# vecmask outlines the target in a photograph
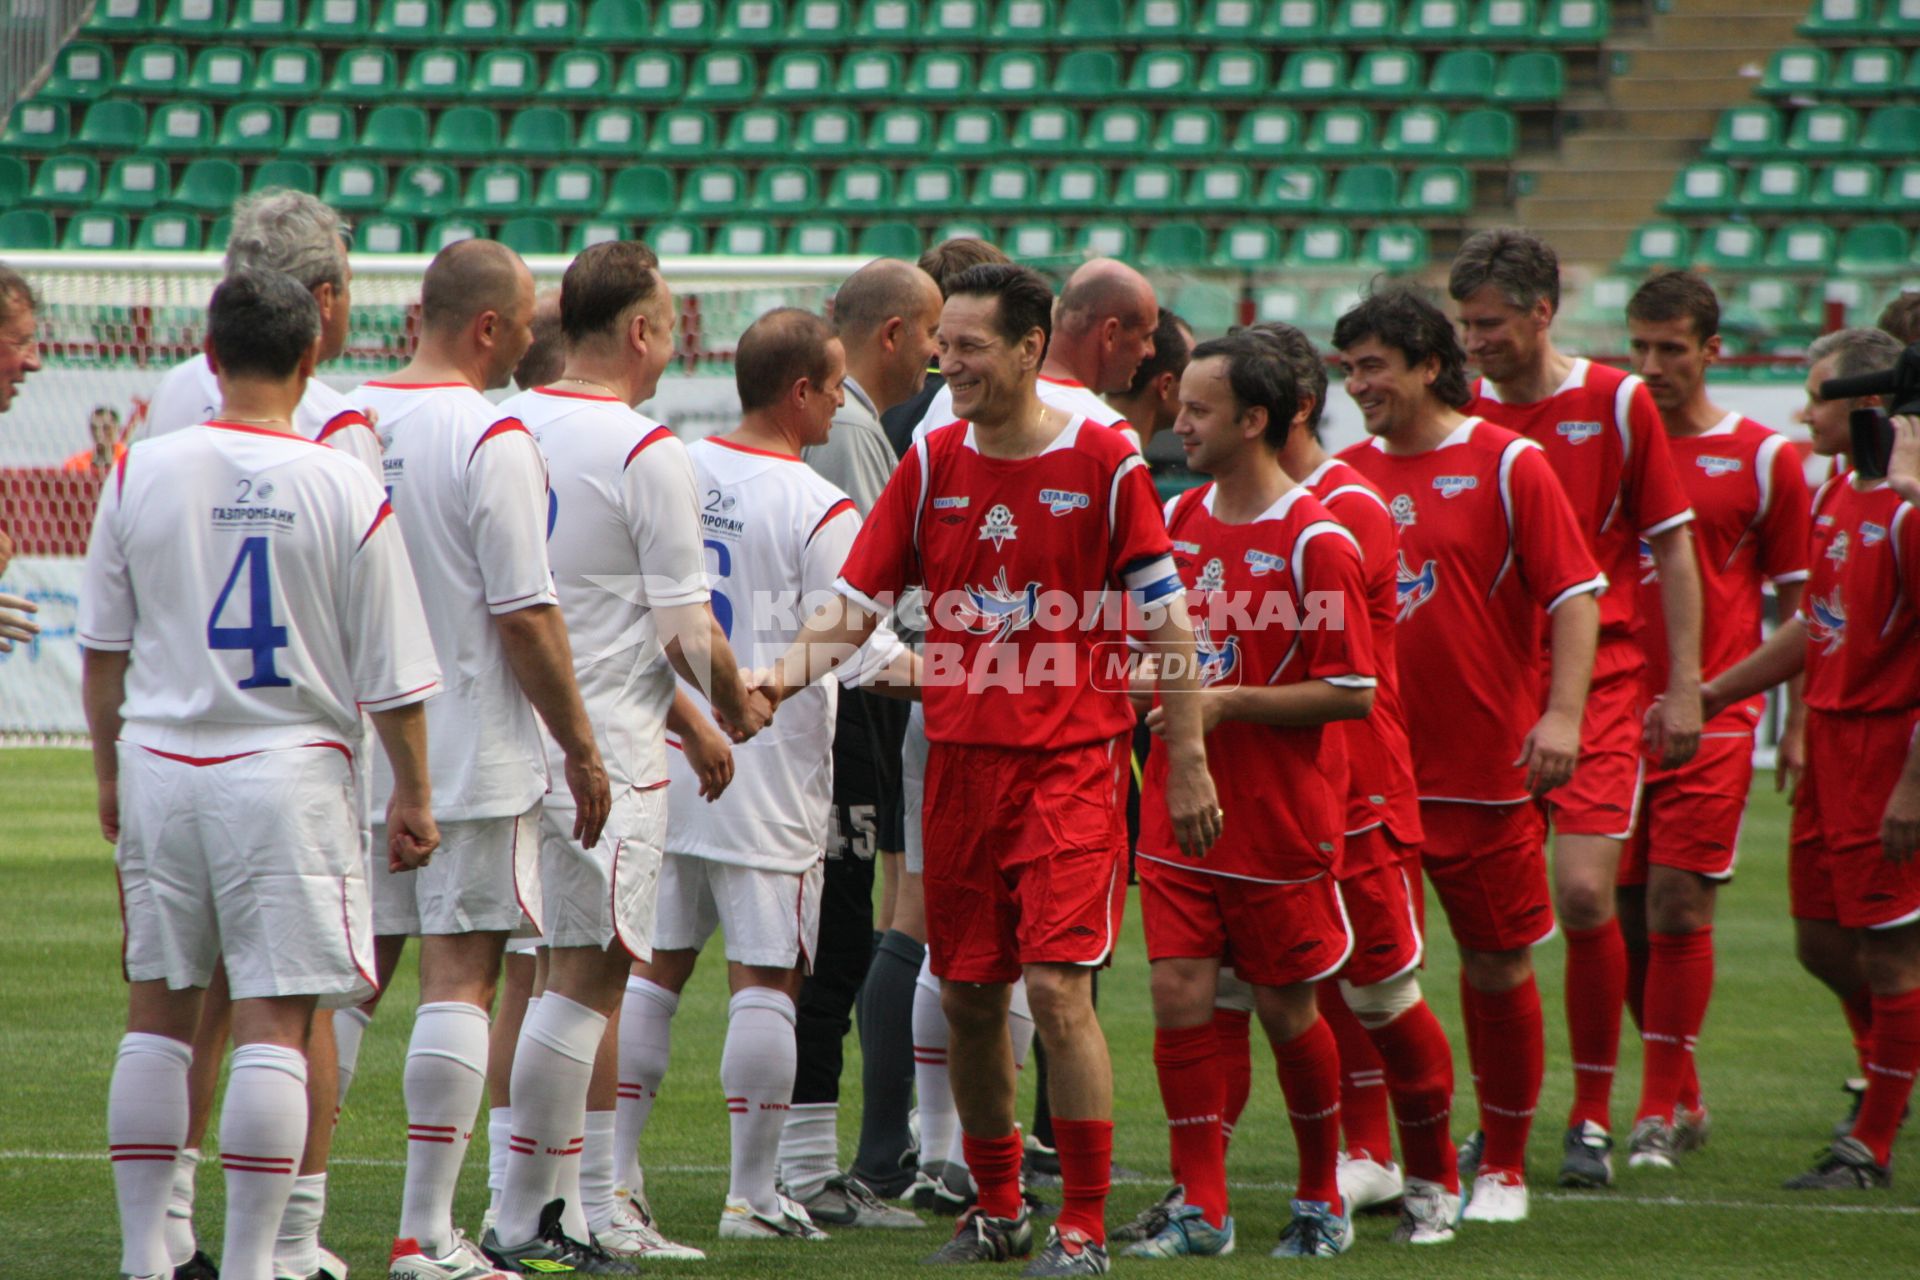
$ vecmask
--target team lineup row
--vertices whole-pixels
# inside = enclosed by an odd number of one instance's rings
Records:
[[[1333,346],[1371,438],[1334,459],[1317,442],[1327,366],[1299,332],[1271,325],[1197,345],[1121,263],[1088,263],[1059,292],[976,241],[856,272],[825,319],[787,308],[762,316],[739,343],[740,426],[689,446],[638,414],[672,355],[672,291],[644,245],[598,245],[573,261],[558,296],[559,365],[500,407],[486,401],[528,354],[536,307],[532,278],[510,250],[478,240],[444,250],[423,278],[421,345],[407,368],[342,397],[311,377],[348,328],[346,249],[330,210],[284,194],[241,207],[203,356],[168,375],[149,430],[108,476],[88,557],[80,627],[102,809],[124,888],[131,1009],[108,1108],[127,1276],[208,1273],[190,1232],[193,1167],[229,1018],[236,1047],[221,1125],[230,1277],[344,1274],[317,1242],[335,1103],[405,937],[420,937],[422,995],[407,1058],[408,1171],[391,1275],[440,1280],[534,1270],[623,1271],[687,1253],[650,1220],[637,1157],[681,990],[712,931],[723,930],[732,996],[722,1073],[733,1129],[722,1237],[822,1238],[818,1225],[921,1226],[882,1195],[966,1211],[936,1263],[1031,1258],[1030,1275],[1106,1271],[1112,1088],[1092,976],[1110,957],[1132,863],[1141,891],[1176,1190],[1121,1231],[1131,1257],[1221,1254],[1234,1244],[1223,1149],[1244,1094],[1250,1017],[1273,1041],[1302,1169],[1280,1256],[1344,1252],[1354,1208],[1398,1198],[1406,1243],[1528,1215],[1523,1153],[1545,1066],[1530,947],[1563,928],[1576,1088],[1560,1182],[1611,1181],[1611,1088],[1623,1007],[1642,1028],[1646,1069],[1629,1145],[1633,1164],[1669,1169],[1709,1128],[1692,1052],[1711,988],[1714,887],[1730,876],[1762,690],[1805,673],[1782,754],[1801,776],[1791,860],[1801,958],[1843,1000],[1868,1081],[1857,1115],[1800,1187],[1883,1186],[1920,1050],[1920,780],[1905,769],[1920,688],[1897,656],[1913,637],[1910,429],[1888,484],[1843,473],[1809,501],[1797,450],[1707,398],[1719,308],[1697,277],[1656,276],[1628,309],[1638,377],[1559,354],[1549,339],[1559,272],[1550,247],[1517,231],[1475,236],[1453,266],[1456,321],[1414,292],[1377,291],[1340,319]],[[1429,881],[1458,943],[1479,1128],[1457,1149],[1451,1136],[1452,1050],[1417,986]],[[492,1065],[497,1196],[479,1242],[452,1226],[452,1191]],[[915,1173],[900,1081],[876,1091],[868,1006],[908,1000],[922,1122]],[[868,1105],[854,1170],[837,1168],[838,1043],[861,980]],[[1880,331],[1845,330],[1813,348],[1809,384],[1891,366],[1900,344]],[[1036,1033],[1046,1059],[1044,1139],[1029,1152],[1013,1119],[1013,1068]],[[1205,484],[1161,505],[1138,449],[1169,427]],[[503,953],[537,938],[540,994],[490,1024]],[[1037,1253],[1021,1170],[1056,1160],[1063,1202]],[[1844,454],[1849,403],[1809,394],[1814,451]],[[876,951],[870,911],[874,848],[900,857]],[[31,355],[32,294],[18,286],[0,320]],[[888,620],[913,588],[930,599],[906,645]],[[1127,820],[1134,736],[1145,758],[1136,829]],[[1788,619],[1762,644],[1763,586]],[[1044,603],[1126,597],[1086,617]]]

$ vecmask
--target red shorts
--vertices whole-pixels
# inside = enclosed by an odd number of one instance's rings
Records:
[[[1741,824],[1751,787],[1753,743],[1751,734],[1703,737],[1694,759],[1675,770],[1648,769],[1639,819],[1624,852],[1617,882],[1626,887],[1646,884],[1650,863],[1694,873],[1713,880],[1728,881],[1733,877]]]
[[[1195,871],[1143,858],[1138,862],[1143,923],[1150,960],[1219,957],[1243,980],[1258,986],[1278,987],[1327,979],[1347,964],[1353,944],[1338,885],[1331,873],[1292,883],[1262,882]]]
[[[1884,856],[1880,833],[1885,807],[1903,769],[1915,733],[1916,715],[1911,712],[1876,714],[1830,713],[1809,709],[1807,723],[1807,764],[1794,821],[1790,874],[1794,917],[1833,920],[1845,928],[1885,928],[1920,920],[1920,858],[1897,864]]]
[[[1422,934],[1403,860],[1396,860],[1338,882],[1353,939],[1352,956],[1338,976],[1355,987],[1369,986],[1405,974],[1419,965],[1422,955]]]
[[[1584,708],[1579,756],[1572,780],[1547,795],[1554,829],[1559,834],[1598,835],[1624,840],[1632,833],[1643,770],[1644,667],[1642,662],[1609,671],[1607,649],[1603,647]]]
[[[1012,983],[1028,963],[1106,964],[1118,935],[1126,894],[1127,839],[1125,805],[1130,759],[1126,737],[1048,752],[931,742],[926,767],[924,799],[924,884],[932,971],[942,979],[978,983]]]
[[[1425,837],[1421,863],[1446,912],[1453,935],[1462,948],[1481,951],[1510,951],[1538,944],[1553,932],[1554,918],[1548,888],[1544,822],[1538,806],[1528,801],[1499,806],[1439,801],[1420,804]]]

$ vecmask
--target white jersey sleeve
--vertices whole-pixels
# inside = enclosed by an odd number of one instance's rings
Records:
[[[640,602],[653,609],[706,604],[709,599],[694,472],[684,444],[662,426],[643,439],[624,470],[622,487],[628,521],[641,567]]]
[[[515,418],[504,418],[492,424],[474,446],[465,470],[465,514],[489,612],[499,615],[534,606],[556,603],[546,549],[549,500],[545,461],[523,422]]]
[[[221,402],[218,385],[204,354],[199,354],[173,367],[162,378],[148,404],[144,419],[129,435],[128,444],[159,437],[217,418]]]
[[[382,481],[382,450],[371,420],[344,395],[317,378],[310,378],[294,416],[295,430],[311,439],[358,460],[377,481]]]
[[[119,515],[126,470],[126,456],[122,457],[112,477],[102,486],[84,566],[77,627],[78,640],[83,647],[104,652],[124,652],[132,649],[137,611],[131,585],[127,556],[121,537]]]
[[[371,713],[404,707],[426,696],[438,684],[439,672],[422,603],[400,531],[392,519],[392,507],[375,486],[369,485],[358,506],[365,507],[370,499],[379,504],[349,557],[340,607],[345,623],[344,640],[360,709]]]

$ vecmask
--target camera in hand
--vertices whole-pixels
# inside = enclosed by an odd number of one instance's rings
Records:
[[[1855,409],[1850,416],[1851,447],[1850,454],[1855,469],[1864,479],[1885,479],[1893,441],[1892,416],[1920,414],[1920,343],[1909,346],[1891,368],[1861,375],[1826,380],[1820,387],[1821,400],[1851,399],[1878,395],[1892,408],[1865,407]]]

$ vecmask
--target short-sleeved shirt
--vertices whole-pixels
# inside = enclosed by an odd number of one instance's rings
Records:
[[[1157,497],[1141,456],[1118,434],[1075,417],[1040,454],[1015,461],[981,454],[972,423],[960,422],[933,432],[914,446],[884,490],[846,563],[838,587],[852,599],[883,615],[907,586],[923,585],[929,601],[923,660],[923,700],[929,741],[1039,750],[1100,742],[1130,731],[1136,721],[1127,694],[1123,591],[1145,605],[1168,603],[1181,590]]]
[[[1721,421],[1699,435],[1671,437],[1670,450],[1695,515],[1692,531],[1702,591],[1701,676],[1704,680],[1719,675],[1756,649],[1762,641],[1763,584],[1806,581],[1810,502],[1799,452],[1786,437],[1734,412]],[[1644,625],[1638,637],[1656,684],[1669,669],[1662,599],[1650,549],[1643,544],[1638,588]],[[1725,709],[1706,729],[1709,733],[1749,734],[1760,718],[1765,700],[1758,696]]]
[[[1835,477],[1821,487],[1813,502],[1808,581],[1801,612],[1808,634],[1804,699],[1808,708],[1839,713],[1904,712],[1920,706],[1920,621],[1920,515],[1883,482],[1861,489],[1850,474]]]
[[[1379,439],[1362,442],[1339,455],[1384,494],[1399,534],[1397,642],[1399,674],[1421,800],[1507,805],[1528,799],[1523,770],[1513,764],[1542,710],[1538,662],[1542,618],[1572,596],[1603,591],[1607,583],[1587,549],[1572,508],[1540,447],[1504,428],[1471,417],[1434,450],[1411,456],[1390,454]]]
[[[79,643],[92,650],[130,652],[122,737],[141,746],[203,760],[330,739],[351,750],[361,742],[360,712],[396,709],[430,697],[441,679],[405,548],[381,490],[355,461],[294,435],[216,420],[134,445],[104,485],[88,552],[79,613]]]
[[[1202,688],[1282,686],[1316,680],[1352,688],[1375,688],[1375,665],[1363,565],[1356,540],[1304,486],[1293,487],[1256,520],[1234,525],[1214,517],[1214,488],[1210,483],[1177,496],[1167,506],[1167,521],[1195,632]],[[1301,881],[1337,869],[1346,821],[1348,784],[1347,733],[1339,724],[1292,727],[1224,719],[1207,736],[1205,749],[1224,820],[1219,839],[1200,860],[1180,853],[1165,800],[1169,765],[1164,741],[1153,741],[1146,768],[1138,855],[1141,876],[1159,875],[1164,867],[1265,882]]]
[[[317,378],[309,378],[292,421],[296,433],[357,458],[375,477],[381,476],[381,450],[378,436],[364,414],[342,393]],[[155,438],[220,416],[221,400],[218,382],[203,353],[181,363],[164,375],[148,407],[145,422],[134,434],[135,439]]]
[[[500,404],[498,414],[524,422],[546,459],[551,494],[548,556],[561,610],[567,625],[577,681],[614,789],[653,787],[666,781],[665,724],[676,686],[652,614],[656,608],[703,604],[708,600],[693,477],[684,446],[666,429],[616,399],[544,388],[526,391]],[[557,776],[565,767],[558,746],[548,742],[548,767]]]
[[[1626,588],[1638,575],[1640,542],[1685,524],[1693,518],[1685,490],[1675,472],[1666,432],[1650,392],[1638,376],[1578,358],[1561,387],[1543,400],[1525,404],[1502,403],[1494,386],[1482,379],[1473,388],[1477,398],[1463,411],[1514,431],[1540,445],[1566,493],[1597,565],[1617,588],[1601,596],[1601,645],[1625,645],[1641,626],[1637,592]]]
[[[1359,548],[1365,576],[1367,620],[1370,628],[1377,683],[1368,717],[1342,724],[1348,740],[1350,775],[1346,834],[1352,836],[1382,825],[1401,846],[1417,846],[1422,840],[1416,783],[1397,666],[1397,639],[1399,538],[1384,497],[1362,474],[1340,459],[1329,459],[1301,482],[1353,536]],[[1360,848],[1384,860],[1394,855],[1393,845],[1385,841],[1363,841],[1350,844],[1341,874],[1353,876],[1372,869],[1351,856]]]
[[[1141,446],[1138,432],[1122,414],[1080,381],[1040,375],[1035,391],[1043,404],[1072,416],[1082,416],[1091,422],[1118,432],[1138,452]],[[943,383],[934,395],[913,433],[916,442],[933,430],[955,420],[951,389]]]
[[[437,817],[444,821],[514,816],[526,812],[548,788],[545,746],[534,712],[513,672],[493,617],[533,606],[557,604],[545,544],[550,508],[544,457],[522,422],[501,416],[482,394],[465,384],[393,384],[373,380],[351,397],[379,426],[386,486],[417,578],[434,646],[445,675],[446,691],[428,709],[429,759]],[[391,784],[382,766],[374,775],[374,809],[384,806]]]

